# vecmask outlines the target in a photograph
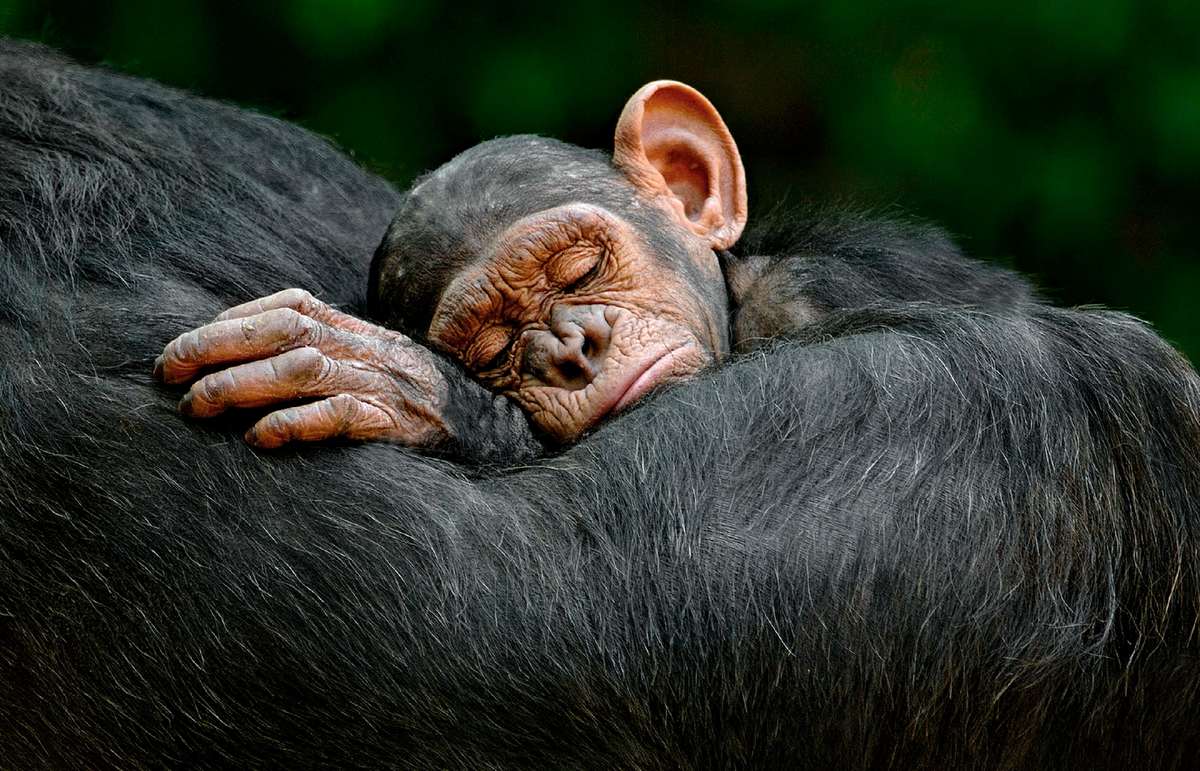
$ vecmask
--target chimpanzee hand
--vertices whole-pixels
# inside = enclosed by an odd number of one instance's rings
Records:
[[[263,418],[246,433],[248,443],[270,449],[294,440],[313,441],[336,437],[387,440],[471,461],[489,463],[522,461],[537,455],[542,449],[519,406],[468,379],[456,364],[403,335],[337,311],[302,289],[290,289],[224,311],[209,324],[170,341],[154,364],[154,378],[168,384],[185,384],[207,369],[229,367],[197,379],[180,403],[180,412],[193,417],[213,417],[232,407],[259,407],[315,397],[321,400],[274,411]]]
[[[226,310],[207,325],[181,335],[167,345],[154,364],[154,378],[168,384],[185,384],[207,369],[229,367],[199,378],[179,403],[182,414],[202,418],[217,416],[230,407],[261,407],[316,397],[321,400],[282,409],[266,415],[245,434],[248,443],[269,449],[294,440],[319,440],[334,437],[389,440],[412,446],[434,446],[444,441],[450,433],[442,414],[448,395],[448,384],[432,352],[406,336],[339,312],[303,290],[291,289]]]

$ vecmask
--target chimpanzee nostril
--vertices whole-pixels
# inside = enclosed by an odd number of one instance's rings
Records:
[[[524,372],[553,387],[576,390],[587,387],[599,372],[602,362],[592,360],[583,355],[583,336],[576,330],[575,334],[562,337],[550,331],[541,331],[531,334],[526,347],[523,363]]]
[[[603,369],[611,342],[612,327],[605,315],[605,306],[560,306],[553,311],[548,330],[530,331],[524,359],[524,371],[548,385],[574,390],[585,388],[595,380]]]
[[[586,370],[600,366],[607,353],[613,331],[612,327],[605,314],[606,306],[600,305],[565,306],[560,304],[552,313],[550,328],[564,343],[573,346],[574,350],[584,360],[580,365]]]
[[[583,369],[573,361],[567,360],[561,362],[558,366],[559,373],[565,382],[585,384],[590,382],[591,378],[586,378]]]

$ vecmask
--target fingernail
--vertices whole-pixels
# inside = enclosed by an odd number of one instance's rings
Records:
[[[155,360],[153,364],[152,375],[153,379],[160,382],[163,381],[164,375],[164,357],[160,354]]]
[[[192,393],[188,392],[183,397],[179,403],[178,409],[180,413],[186,416],[192,416],[193,406],[193,400]]]

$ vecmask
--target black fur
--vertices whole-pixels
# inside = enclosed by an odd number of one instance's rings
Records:
[[[1120,314],[1020,304],[1016,310],[898,302],[829,310],[788,340],[776,340],[702,379],[638,406],[559,456],[502,473],[465,476],[460,467],[385,445],[321,446],[258,454],[239,439],[244,420],[195,425],[175,413],[176,395],[149,382],[150,363],[165,341],[234,303],[293,284],[346,304],[359,298],[369,252],[399,204],[398,194],[301,129],[113,73],[76,67],[33,47],[0,42],[0,462],[0,769],[589,768],[690,769],[749,768],[1194,768],[1200,755],[1200,673],[1195,632],[1200,585],[1200,381],[1178,355],[1138,322]]]
[[[1017,274],[990,263],[965,258],[956,245],[940,229],[892,216],[844,208],[810,207],[788,211],[778,210],[755,221],[723,265],[732,293],[733,337],[738,351],[749,351],[780,335],[790,334],[835,313],[869,308],[898,307],[917,302],[997,313],[1020,312],[1037,299],[1030,285]]]

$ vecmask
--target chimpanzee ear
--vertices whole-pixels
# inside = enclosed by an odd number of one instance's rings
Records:
[[[615,139],[614,160],[634,184],[652,195],[679,224],[708,242],[713,249],[727,249],[736,242],[746,224],[747,208],[744,170],[735,142],[718,113],[708,100],[693,88],[675,81],[655,81],[641,88],[627,103],[618,122]]]

